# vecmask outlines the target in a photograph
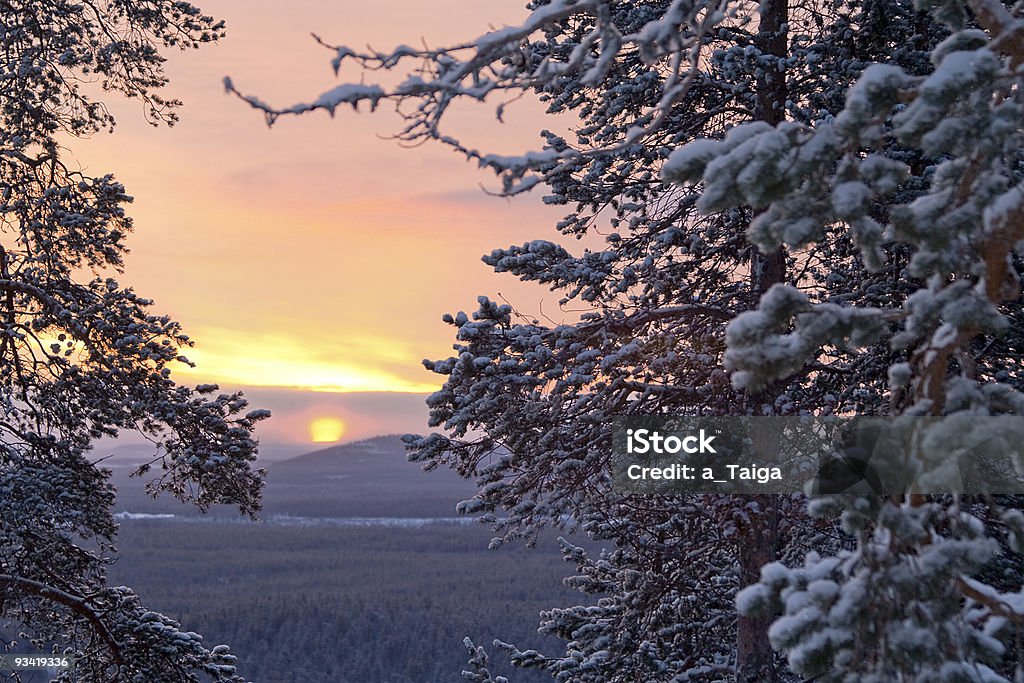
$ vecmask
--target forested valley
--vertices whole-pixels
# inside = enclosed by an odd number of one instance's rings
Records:
[[[454,506],[469,484],[448,472],[425,473],[406,461],[398,438],[384,438],[333,449],[270,466],[262,522],[248,522],[223,509],[204,516],[174,501],[145,499],[139,478],[121,485],[119,548],[122,555],[111,570],[111,581],[134,586],[148,606],[180,622],[183,630],[202,633],[207,647],[226,642],[239,658],[239,672],[252,682],[423,683],[458,680],[468,656],[462,643],[465,636],[486,645],[499,636],[523,646],[541,647],[547,639],[537,634],[540,610],[580,599],[560,583],[569,568],[560,558],[554,536],[544,537],[533,550],[518,546],[488,550],[490,531],[466,518],[455,521]],[[517,681],[545,680],[543,675],[519,671]],[[174,518],[144,517],[172,514]]]

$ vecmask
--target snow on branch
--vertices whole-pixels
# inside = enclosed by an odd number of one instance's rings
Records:
[[[322,110],[333,116],[339,106],[347,105],[356,110],[365,102],[372,111],[384,100],[393,103],[406,122],[395,137],[405,143],[438,140],[503,177],[503,194],[519,194],[552,177],[583,157],[614,152],[640,142],[661,128],[672,106],[684,97],[698,74],[701,50],[711,29],[729,16],[730,0],[674,0],[668,10],[631,32],[620,31],[616,4],[610,0],[555,0],[534,10],[523,23],[484,34],[471,41],[440,48],[413,48],[403,44],[388,52],[329,45],[314,34],[315,39],[335,53],[331,63],[337,75],[344,63],[354,63],[363,74],[397,71],[409,64],[404,80],[393,86],[371,83],[343,83],[306,102],[278,108],[238,89],[230,78],[224,78],[225,89],[263,113],[269,126],[283,116]],[[580,89],[597,87],[606,79],[617,57],[629,51],[636,51],[647,66],[661,76],[661,93],[656,105],[640,114],[619,140],[590,149],[570,149],[503,156],[468,148],[457,138],[442,132],[441,124],[451,104],[462,99],[483,102],[496,93],[508,93],[508,100],[572,79]],[[555,54],[534,37],[571,21],[587,30],[566,54]],[[496,105],[496,117],[501,122],[507,100]]]

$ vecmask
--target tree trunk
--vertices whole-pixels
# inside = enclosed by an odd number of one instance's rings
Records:
[[[774,495],[754,495],[749,500],[757,505],[758,513],[752,513],[739,538],[740,585],[745,587],[759,581],[762,566],[777,559],[778,535],[779,497]],[[756,617],[738,615],[736,683],[773,683],[777,680],[773,653],[766,633],[773,620],[772,616]],[[761,0],[757,44],[762,54],[782,57],[786,56],[788,11],[787,0]],[[785,71],[766,68],[758,78],[756,97],[756,118],[775,125],[784,120],[787,95]],[[774,284],[784,282],[786,277],[786,253],[781,249],[764,255],[754,249],[751,258],[751,288],[756,300]],[[771,402],[758,400],[759,404]]]
[[[787,53],[788,0],[762,0],[760,7],[759,25],[756,43],[762,55],[784,58]],[[785,71],[766,67],[757,75],[755,119],[776,125],[785,120],[785,104],[788,98]],[[774,284],[785,281],[786,260],[785,251],[781,248],[770,254],[762,254],[753,248],[751,259],[751,287],[757,299]]]
[[[740,580],[743,587],[758,582],[761,567],[777,559],[778,513],[778,495],[755,495],[749,497],[752,503],[756,503],[760,510],[758,514],[751,514],[751,520],[742,533],[739,550]],[[753,617],[740,615],[738,619],[737,638],[737,683],[772,683],[777,680],[774,662],[774,654],[768,641],[767,632],[773,620],[773,616]]]

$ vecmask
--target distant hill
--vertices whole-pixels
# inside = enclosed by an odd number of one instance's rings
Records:
[[[395,517],[430,516],[455,517],[455,503],[471,496],[475,490],[473,483],[463,479],[450,470],[423,471],[420,464],[408,462],[403,444],[398,436],[382,436],[353,443],[334,446],[276,463],[268,467],[265,503],[268,512],[286,511],[292,514],[323,516],[390,516]]]
[[[264,515],[290,515],[308,517],[456,517],[455,507],[458,502],[472,496],[476,489],[472,482],[463,479],[450,470],[423,471],[421,465],[408,462],[402,441],[396,435],[376,437],[357,442],[333,446],[277,462],[262,464],[268,471],[264,496]],[[128,468],[115,468],[114,481],[119,490],[117,510],[135,513],[170,513],[178,515],[198,514],[193,509],[182,505],[165,495],[155,502],[142,493],[143,481],[127,478]],[[212,511],[218,515],[236,515],[228,506]]]
[[[300,455],[271,464],[267,469],[276,477],[297,477],[301,479],[311,476],[331,476],[363,474],[392,476],[396,471],[407,474],[413,470],[420,471],[420,466],[407,460],[403,443],[398,435],[385,435],[327,447]],[[390,466],[398,466],[396,470]]]

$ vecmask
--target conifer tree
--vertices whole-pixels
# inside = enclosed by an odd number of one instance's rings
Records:
[[[1021,303],[1019,251],[1024,237],[1020,63],[1024,60],[1024,23],[997,1],[974,0],[928,7],[950,32],[929,55],[933,70],[919,75],[889,63],[871,65],[847,94],[844,109],[832,120],[731,134],[741,145],[728,150],[730,139],[704,146],[694,167],[693,146],[667,162],[666,174],[684,182],[698,181],[728,207],[727,186],[749,198],[745,187],[716,173],[729,164],[735,172],[758,165],[776,181],[754,204],[764,211],[748,232],[761,249],[817,243],[828,224],[850,233],[866,270],[883,271],[891,251],[908,253],[898,273],[910,283],[908,296],[883,301],[831,304],[782,284],[770,290],[757,311],[738,316],[726,333],[734,382],[750,389],[784,376],[828,346],[856,344],[889,328],[889,348],[900,355],[887,369],[893,415],[942,417],[923,433],[919,451],[909,455],[926,462],[955,461],[954,438],[999,440],[1020,474],[1024,469],[1019,438],[1005,438],[997,423],[980,417],[1023,414],[1019,352]],[[770,638],[797,674],[825,681],[1016,681],[1024,677],[1020,637],[1023,618],[1021,574],[1004,570],[1020,561],[1022,518],[1017,497],[927,496],[913,492],[895,498],[826,496],[811,503],[813,515],[838,517],[857,545],[830,558],[809,553],[800,567],[767,564],[760,583],[739,594],[744,613],[782,614],[771,627]],[[883,156],[896,145],[913,151],[917,164]],[[766,151],[778,135],[790,141],[779,153]],[[918,187],[916,195],[893,195],[897,187]]]
[[[97,93],[117,94],[140,101],[150,122],[173,124],[179,102],[162,98],[164,48],[194,48],[223,36],[223,25],[188,3],[168,0],[92,2],[48,1],[1,1],[3,58],[0,62],[0,446],[0,619],[13,629],[18,653],[42,649],[76,657],[77,667],[60,675],[67,680],[112,681],[236,681],[234,657],[222,646],[211,649],[171,619],[146,609],[130,589],[107,585],[106,568],[116,555],[111,476],[91,449],[97,439],[133,430],[149,437],[156,445],[149,487],[205,507],[227,501],[251,516],[258,510],[263,477],[252,468],[257,446],[251,429],[268,411],[246,411],[246,401],[239,394],[218,394],[216,385],[187,388],[172,381],[171,369],[191,342],[172,318],[153,312],[152,302],[116,281],[132,224],[124,209],[131,198],[112,175],[91,176],[77,169],[65,150],[69,140],[113,128],[114,120]]]

